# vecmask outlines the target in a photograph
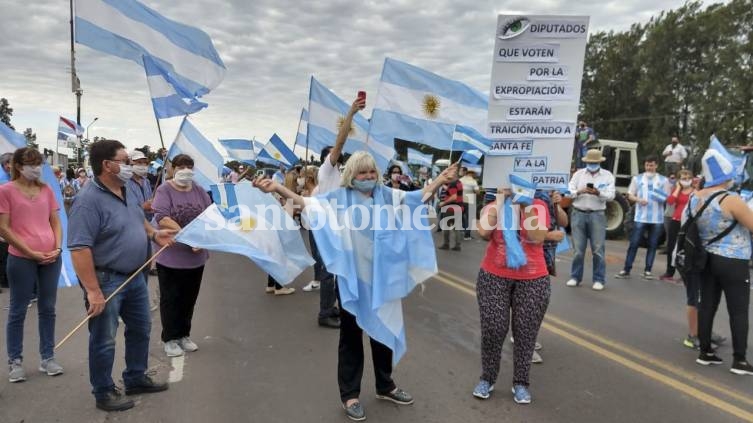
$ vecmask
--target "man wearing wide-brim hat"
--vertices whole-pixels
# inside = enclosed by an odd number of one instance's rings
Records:
[[[571,226],[575,252],[571,269],[571,279],[565,284],[569,287],[578,287],[583,280],[585,251],[587,242],[590,241],[593,258],[593,282],[592,289],[599,291],[604,289],[606,282],[605,244],[606,234],[606,203],[615,197],[615,179],[611,172],[601,168],[601,163],[606,160],[599,149],[590,149],[582,160],[585,164],[585,168],[580,169],[573,174],[569,184],[569,190],[572,197]]]

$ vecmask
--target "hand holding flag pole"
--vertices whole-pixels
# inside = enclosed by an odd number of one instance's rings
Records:
[[[152,255],[146,262],[129,277],[114,291],[105,299],[103,307],[128,284],[139,274],[156,259],[156,257],[162,253],[166,249],[174,244],[174,236],[159,250]],[[57,350],[85,324],[95,315],[88,313],[86,317],[55,345],[54,350]],[[175,230],[165,230],[171,235],[178,236]]]
[[[422,198],[422,202],[427,202],[441,185],[448,181],[456,178],[460,163],[460,161],[456,161],[458,162],[453,163],[446,169],[435,179],[431,185],[427,186],[424,190],[424,194]]]

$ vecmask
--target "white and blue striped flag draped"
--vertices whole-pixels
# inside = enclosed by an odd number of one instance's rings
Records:
[[[48,185],[53,192],[59,207],[58,216],[60,220],[62,229],[62,248],[61,257],[62,261],[61,272],[58,282],[58,287],[69,287],[78,284],[74,268],[72,262],[70,251],[67,247],[68,222],[60,185],[49,164],[43,163],[42,176],[43,182]],[[0,121],[0,154],[8,153],[12,153],[19,148],[26,147],[26,140],[24,136],[14,131],[4,123]],[[3,180],[0,177],[0,183],[8,182],[9,176],[3,172],[7,179]]]
[[[476,165],[480,161],[484,154],[481,150],[473,149],[471,150],[467,150],[462,153],[460,160],[469,163]]]
[[[479,131],[486,131],[488,101],[487,96],[460,82],[442,77],[425,70],[397,60],[386,58],[380,80],[379,91],[372,115],[368,142],[393,147],[396,138],[424,144],[447,151],[452,148],[453,134],[456,125],[464,125],[472,127]]]
[[[424,154],[414,149],[408,148],[407,151],[407,162],[410,164],[415,164],[417,165],[431,167],[433,163],[432,158],[433,160],[433,154]]]
[[[306,198],[307,206],[304,210],[303,216],[309,223],[327,270],[337,276],[341,306],[355,317],[358,325],[372,338],[385,345],[393,351],[393,364],[397,363],[407,350],[401,300],[420,283],[437,273],[437,263],[431,231],[428,225],[428,210],[422,202],[423,191],[404,192],[377,185],[373,193],[373,209],[369,210],[356,196],[353,190],[342,188],[320,196]],[[388,223],[395,223],[391,230]],[[415,222],[413,216],[419,217]]]
[[[273,134],[258,157],[258,159],[266,158],[267,159],[272,159],[283,165],[287,168],[290,168],[300,160],[287,145],[277,134]]]
[[[153,57],[146,55],[142,57],[147,79],[152,103],[155,115],[158,119],[162,119],[196,113],[209,105],[196,99],[170,72],[155,61]]]
[[[294,148],[296,145],[304,148],[308,148],[307,140],[307,136],[309,116],[307,109],[303,108],[300,116],[298,128],[294,145]]]
[[[314,263],[305,246],[297,224],[282,208],[279,203],[272,195],[263,193],[247,182],[235,184],[212,185],[211,190],[215,203],[182,229],[176,237],[176,241],[198,248],[242,255],[247,257],[282,285],[289,284],[308,267]]]
[[[254,150],[254,145],[252,140],[240,139],[218,139],[219,143],[225,148],[230,158],[237,161],[252,165],[254,166],[257,154]]]
[[[310,150],[319,152],[326,147],[334,145],[336,138],[345,116],[350,109],[350,105],[336,95],[312,76],[310,84],[308,135],[308,145]],[[372,154],[380,170],[384,171],[395,154],[393,146],[388,147],[377,145],[367,145],[366,141],[370,123],[359,113],[355,114],[350,131],[343,149],[347,153],[351,154],[357,151],[367,151]]]
[[[72,141],[77,141],[77,137],[83,135],[85,131],[84,128],[79,125],[74,121],[60,116],[59,118],[58,133],[57,138],[59,147],[66,148],[68,147],[68,142],[74,140]]]
[[[454,130],[452,146],[452,150],[459,151],[477,150],[485,154],[489,151],[493,142],[492,140],[485,137],[478,131],[470,127],[461,125],[457,125]]]
[[[737,184],[741,184],[750,178],[746,168],[747,156],[730,152],[720,141],[714,133],[710,138],[709,148],[720,152],[734,167],[736,175],[735,181]]]
[[[536,189],[536,185],[533,183],[515,174],[510,174],[509,176],[510,188],[512,192],[512,201],[524,205],[530,205],[533,201]]]
[[[465,167],[468,171],[472,171],[476,173],[478,175],[480,175],[482,171],[482,166],[474,163],[471,163],[464,161],[461,160],[460,167]]]
[[[224,163],[222,157],[211,142],[207,139],[189,122],[187,118],[184,118],[174,142],[168,152],[168,159],[171,160],[179,154],[186,154],[192,158],[194,162],[194,181],[209,192],[211,185],[215,184],[219,181],[221,169]]]
[[[75,0],[75,41],[97,50],[142,64],[142,56],[149,55],[173,74],[176,79],[195,97],[205,94],[216,87],[224,78],[226,69],[209,36],[197,28],[182,24],[166,18],[150,8],[135,0]]]

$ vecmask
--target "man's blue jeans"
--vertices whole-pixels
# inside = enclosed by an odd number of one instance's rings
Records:
[[[663,223],[649,223],[635,222],[630,237],[630,241],[625,263],[624,270],[628,273],[630,273],[641,240],[645,231],[649,231],[648,245],[647,250],[645,264],[645,271],[650,272],[654,261],[659,238],[664,228]]]
[[[126,367],[122,376],[126,387],[135,385],[143,380],[147,367],[151,326],[148,290],[142,273],[138,275],[115,296],[108,302],[103,313],[89,320],[89,362],[90,380],[95,398],[101,399],[116,387],[111,376],[115,355],[115,341],[120,315],[125,326],[125,359]],[[102,293],[106,298],[120,286],[130,275],[96,271]],[[84,293],[84,304],[88,309],[88,302]]]
[[[46,265],[41,265],[34,260],[8,255],[7,262],[7,274],[10,290],[10,301],[8,319],[6,329],[6,340],[9,362],[18,359],[22,360],[24,323],[27,312],[27,307],[37,286],[38,309],[39,352],[42,360],[54,357],[54,346],[56,314],[55,309],[61,263],[60,257],[56,262]]]
[[[606,274],[605,251],[606,223],[605,211],[600,211],[584,212],[573,208],[571,215],[571,228],[575,252],[571,269],[571,277],[579,283],[583,280],[584,266],[584,259],[587,242],[590,240],[591,249],[593,256],[593,282],[597,282],[606,283],[605,272]]]

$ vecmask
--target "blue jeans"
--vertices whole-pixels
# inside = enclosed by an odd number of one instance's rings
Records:
[[[39,351],[42,361],[54,357],[55,322],[56,318],[55,308],[58,282],[61,268],[61,259],[47,265],[40,265],[36,261],[11,255],[7,257],[7,274],[10,290],[10,299],[9,312],[6,330],[6,340],[9,362],[18,359],[22,360],[24,323],[27,312],[27,307],[35,291],[38,291],[38,315]]]
[[[590,244],[593,257],[593,281],[596,282],[606,283],[605,272],[606,274],[605,249],[606,225],[606,217],[604,211],[595,211],[588,213],[573,209],[571,215],[571,228],[575,253],[571,269],[571,277],[579,283],[583,280],[584,266],[584,259],[587,241],[590,240]]]
[[[634,222],[634,226],[630,235],[630,241],[625,263],[624,270],[628,273],[630,273],[641,240],[643,236],[644,231],[649,230],[649,237],[645,263],[645,271],[651,271],[655,257],[658,241],[661,234],[664,229],[663,223],[650,223]]]
[[[105,394],[113,390],[115,386],[111,375],[115,356],[115,341],[120,315],[125,326],[125,357],[126,367],[122,374],[125,387],[134,386],[143,380],[147,367],[151,326],[148,289],[142,274],[138,274],[129,284],[107,303],[103,313],[89,320],[89,361],[90,381],[93,388],[92,392],[97,399],[102,399]],[[96,273],[105,299],[130,276],[116,273],[96,271]],[[84,293],[85,308],[89,306]]]

